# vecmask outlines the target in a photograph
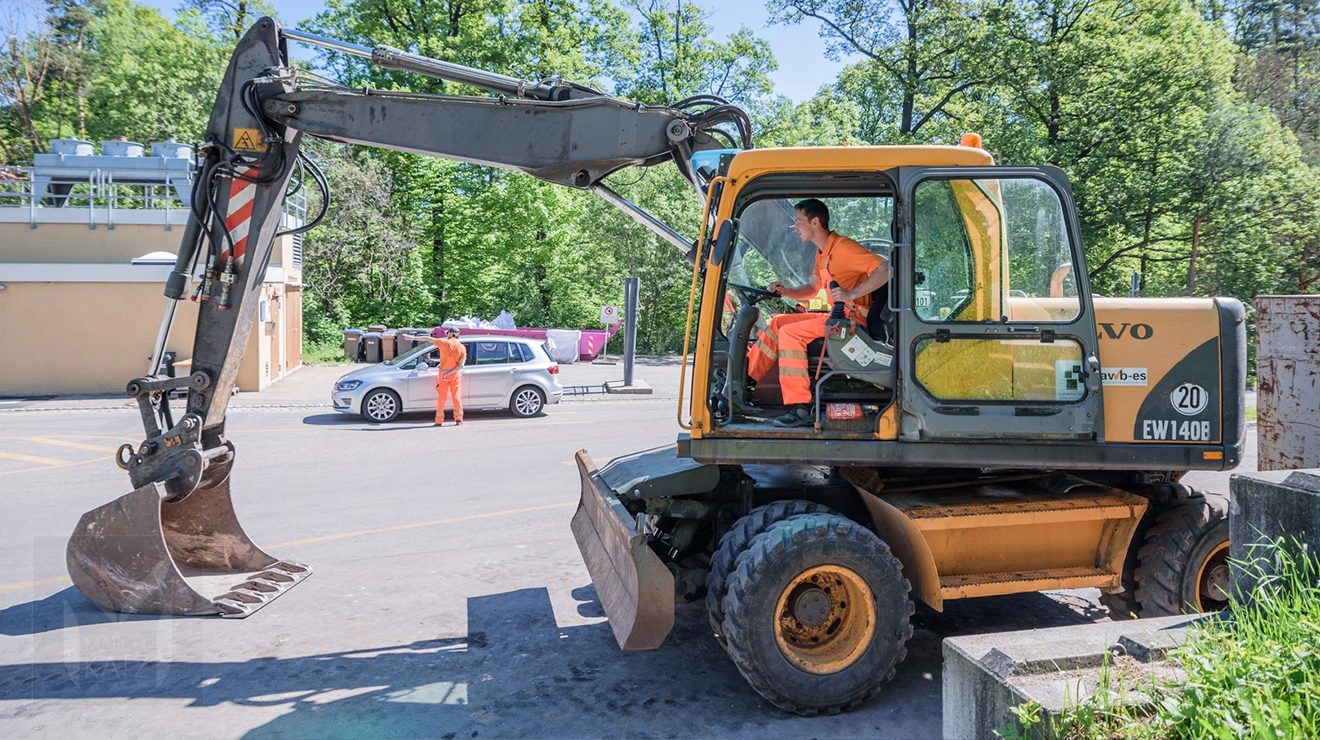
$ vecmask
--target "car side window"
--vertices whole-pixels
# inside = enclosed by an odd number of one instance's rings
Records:
[[[475,342],[463,342],[463,345],[466,352],[466,358],[464,364],[466,366],[471,366],[476,364]]]
[[[435,349],[433,348],[421,353],[400,367],[403,370],[412,370],[427,364],[426,361],[435,359]]]
[[[477,341],[476,346],[476,365],[505,364],[510,361],[509,343],[501,341]]]
[[[513,362],[528,362],[533,361],[534,357],[529,346],[521,343],[512,343],[510,346],[510,354]]]

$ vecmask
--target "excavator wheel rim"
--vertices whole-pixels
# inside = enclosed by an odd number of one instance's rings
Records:
[[[845,566],[828,564],[810,568],[791,580],[781,592],[775,612],[775,640],[784,657],[803,671],[818,675],[826,675],[843,671],[860,659],[872,642],[877,618],[872,590],[861,576]],[[820,607],[828,605],[828,612],[820,617]]]
[[[1196,606],[1199,612],[1218,611],[1226,607],[1228,599],[1224,588],[1228,582],[1228,562],[1229,542],[1223,542],[1214,549],[1199,566],[1196,583]],[[1213,587],[1225,594],[1223,598],[1215,598],[1211,590]]]

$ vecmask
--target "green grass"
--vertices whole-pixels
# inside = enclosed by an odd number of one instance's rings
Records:
[[[336,365],[347,364],[351,361],[344,354],[342,342],[331,342],[322,344],[305,344],[303,348],[303,363],[310,365]]]
[[[1245,410],[1246,418],[1247,421],[1256,421],[1257,417],[1257,406],[1247,406]]]
[[[1284,546],[1281,542],[1265,547],[1270,577],[1261,572],[1264,583],[1248,604],[1235,600],[1227,617],[1194,629],[1182,646],[1170,653],[1169,660],[1186,674],[1180,682],[1162,684],[1109,665],[1100,670],[1100,688],[1093,697],[1073,707],[1051,723],[1036,704],[1016,708],[1017,725],[1000,730],[1001,737],[1051,737],[1084,740],[1096,738],[1241,738],[1281,740],[1320,738],[1320,560],[1303,545]]]

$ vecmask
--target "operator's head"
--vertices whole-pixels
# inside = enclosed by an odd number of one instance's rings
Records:
[[[456,338],[460,336],[460,330],[456,327],[451,326],[446,328],[446,336],[449,338]]]
[[[820,236],[828,235],[830,215],[827,205],[819,199],[812,198],[803,200],[795,204],[795,216],[794,229],[803,242],[813,241]]]

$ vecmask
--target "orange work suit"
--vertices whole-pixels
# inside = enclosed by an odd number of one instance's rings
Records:
[[[437,394],[435,423],[440,424],[444,422],[447,397],[452,395],[454,418],[456,422],[463,422],[463,411],[461,403],[461,375],[467,354],[465,346],[457,339],[445,337],[430,340],[438,349],[440,360],[437,378]],[[447,379],[443,378],[449,370],[456,370]]]
[[[813,340],[824,337],[828,313],[808,313],[782,314],[772,316],[749,353],[749,375],[755,380],[761,380],[778,361],[781,391],[784,405],[805,404],[811,402],[811,379],[808,366],[807,345]],[[862,284],[874,271],[884,265],[883,258],[867,250],[855,241],[831,231],[824,249],[816,251],[815,272],[826,290],[833,279],[844,289],[851,290]],[[868,295],[859,297],[847,306],[850,315],[864,322],[871,301]]]

